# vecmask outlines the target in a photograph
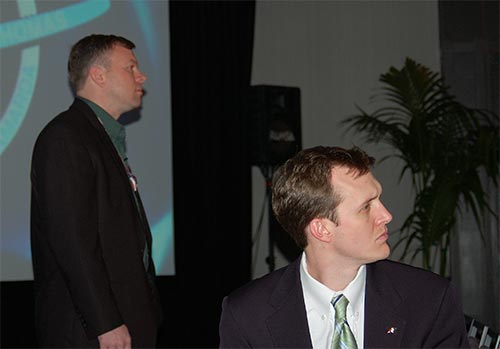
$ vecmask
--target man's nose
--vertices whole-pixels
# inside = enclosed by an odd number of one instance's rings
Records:
[[[386,207],[382,204],[381,205],[381,210],[382,208],[381,215],[381,222],[385,224],[387,224],[391,222],[393,218],[392,214],[390,213]]]
[[[137,77],[136,75],[136,79],[139,83],[143,83],[145,82],[147,78],[145,74],[143,73],[141,72],[143,71],[138,70]]]

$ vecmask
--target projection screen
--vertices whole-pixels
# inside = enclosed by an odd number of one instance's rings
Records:
[[[0,78],[1,82],[0,103],[0,238],[1,258],[0,262],[1,281],[32,280],[29,225],[30,205],[30,165],[32,149],[37,135],[47,122],[70,105],[73,99],[67,78],[67,59],[71,46],[82,37],[94,33],[114,34],[124,36],[136,44],[135,52],[142,70],[148,77],[144,87],[146,91],[142,109],[125,115],[119,120],[126,125],[128,159],[139,181],[139,188],[153,233],[153,255],[158,275],[173,275],[175,271],[174,260],[172,158],[168,1],[113,0],[84,0],[80,1],[56,0],[11,0],[0,2]]]

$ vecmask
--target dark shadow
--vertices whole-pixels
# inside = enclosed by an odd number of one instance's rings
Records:
[[[118,120],[122,125],[126,126],[130,124],[134,123],[140,120],[142,107],[139,107],[123,114],[122,114]],[[147,90],[143,89],[143,93],[142,100],[144,104],[144,98],[147,94]]]
[[[141,112],[142,108],[139,108],[132,110],[121,115],[119,119],[120,124],[126,126],[130,124],[134,123],[140,120],[141,116]]]

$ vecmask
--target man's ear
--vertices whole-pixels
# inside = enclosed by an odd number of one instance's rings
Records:
[[[102,67],[96,65],[92,65],[89,70],[89,77],[93,82],[95,84],[102,87],[105,81],[105,69]]]
[[[322,242],[330,242],[332,238],[332,233],[327,228],[326,223],[326,219],[320,218],[315,218],[309,223],[308,227],[311,237],[316,239]]]

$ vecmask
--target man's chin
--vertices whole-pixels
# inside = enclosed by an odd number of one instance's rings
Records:
[[[384,247],[386,248],[386,252],[383,254],[383,258],[380,259],[386,259],[390,256],[391,250],[389,244],[386,242]]]
[[[381,260],[387,259],[390,255],[390,253],[391,251],[389,246],[386,242],[384,245],[380,246],[380,249],[375,257],[372,262],[375,262]]]

